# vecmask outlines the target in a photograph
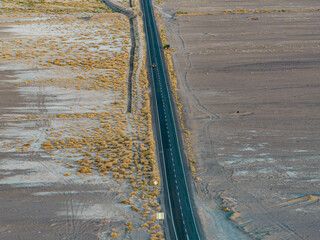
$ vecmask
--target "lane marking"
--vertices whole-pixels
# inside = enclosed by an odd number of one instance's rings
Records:
[[[151,44],[149,40],[148,43],[149,49],[153,48],[151,52],[152,55],[154,55],[158,57],[159,53],[159,51],[158,46],[159,48],[158,38],[154,39],[154,36],[158,33],[154,32],[154,27],[155,23],[154,22],[153,15],[150,9],[151,8],[150,3],[144,3],[146,8],[143,10],[147,10],[145,16],[145,20],[148,26],[148,35],[151,39],[155,40],[155,44]],[[167,84],[163,82],[161,77],[160,79],[159,68],[155,69],[157,74],[157,79],[153,79],[161,82],[160,84],[161,94],[162,92],[162,84],[166,84],[164,86],[167,90]],[[166,109],[163,101],[163,105],[164,109],[163,108],[164,113],[168,112],[171,113],[171,103],[169,99],[169,102],[170,108]],[[184,227],[186,234],[186,238],[189,239],[186,228],[184,220],[182,218]],[[163,63],[161,59],[159,65],[163,67]],[[175,127],[175,123],[173,123],[174,130],[176,131]],[[166,92],[165,90],[165,94],[169,93],[168,89]],[[178,144],[178,149],[180,153],[179,143]],[[163,94],[160,95],[163,99]],[[187,196],[188,194],[188,188],[187,190]],[[166,124],[167,125],[167,129],[168,129],[168,125]],[[175,173],[175,167],[173,170],[174,170]],[[183,174],[184,176],[184,172],[183,170]],[[175,227],[174,230],[176,230]],[[178,194],[179,196],[179,191]],[[172,210],[171,213],[172,215]],[[183,217],[183,212],[182,215]]]

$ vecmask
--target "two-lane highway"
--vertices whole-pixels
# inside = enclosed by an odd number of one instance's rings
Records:
[[[162,168],[165,196],[167,200],[167,219],[171,228],[170,234],[171,239],[186,239],[195,240],[199,239],[199,235],[193,213],[193,208],[190,199],[180,148],[175,119],[170,98],[164,66],[165,62],[161,54],[159,37],[154,18],[150,0],[141,0],[142,9],[144,16],[144,22],[148,48],[150,64],[150,70],[153,88],[152,91],[155,101],[155,108],[159,140],[160,159]],[[155,68],[151,67],[155,63]]]

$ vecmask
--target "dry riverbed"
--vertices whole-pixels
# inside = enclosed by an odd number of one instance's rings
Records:
[[[0,3],[0,139],[0,213],[0,239],[163,239],[162,226],[156,221],[155,213],[161,211],[159,200],[159,174],[155,154],[155,146],[152,132],[148,82],[144,65],[135,73],[132,85],[132,112],[128,113],[128,66],[131,44],[129,20],[124,15],[111,12],[102,2],[93,0],[63,1],[9,1],[5,0]]]
[[[319,2],[310,0],[306,1],[192,1],[185,0],[164,2],[160,5],[166,13],[161,16],[171,48],[174,66],[178,83],[178,93],[182,104],[186,130],[189,130],[194,151],[196,172],[194,179],[194,196],[207,239],[306,239],[319,239],[319,206],[320,178],[319,172],[320,140],[319,90],[320,19]],[[230,229],[230,223],[241,230],[242,234]]]

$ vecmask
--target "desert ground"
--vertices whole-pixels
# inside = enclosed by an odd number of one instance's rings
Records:
[[[156,212],[162,211],[159,198],[160,182],[151,123],[149,89],[144,60],[144,52],[138,38],[132,79],[131,100],[129,100],[128,78],[131,43],[129,19],[121,13],[114,13],[100,1],[89,0],[65,1],[10,1],[5,0],[0,3],[0,195],[0,239],[163,239],[163,225],[156,220]],[[119,1],[124,6],[128,6],[128,1]],[[131,103],[131,112],[127,111]]]
[[[320,60],[320,2],[311,0],[301,1],[294,0],[262,1],[184,1],[157,1],[162,23],[169,43],[178,85],[177,90],[182,106],[185,128],[189,131],[194,154],[196,172],[193,189],[194,197],[205,235],[207,239],[319,239],[320,219],[320,175],[319,171],[320,143],[320,72],[319,68]]]

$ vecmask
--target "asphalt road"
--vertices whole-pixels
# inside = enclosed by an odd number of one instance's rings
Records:
[[[173,112],[172,105],[168,89],[167,82],[166,68],[164,68],[165,61],[161,54],[159,37],[154,18],[150,0],[141,0],[148,48],[149,53],[150,67],[153,89],[153,94],[155,101],[157,127],[159,139],[160,160],[161,160],[165,197],[167,200],[167,209],[166,218],[170,227],[170,234],[171,239],[186,239],[195,240],[200,239],[193,212],[193,208],[191,203],[181,154],[174,113]],[[150,66],[156,63],[156,69]]]

